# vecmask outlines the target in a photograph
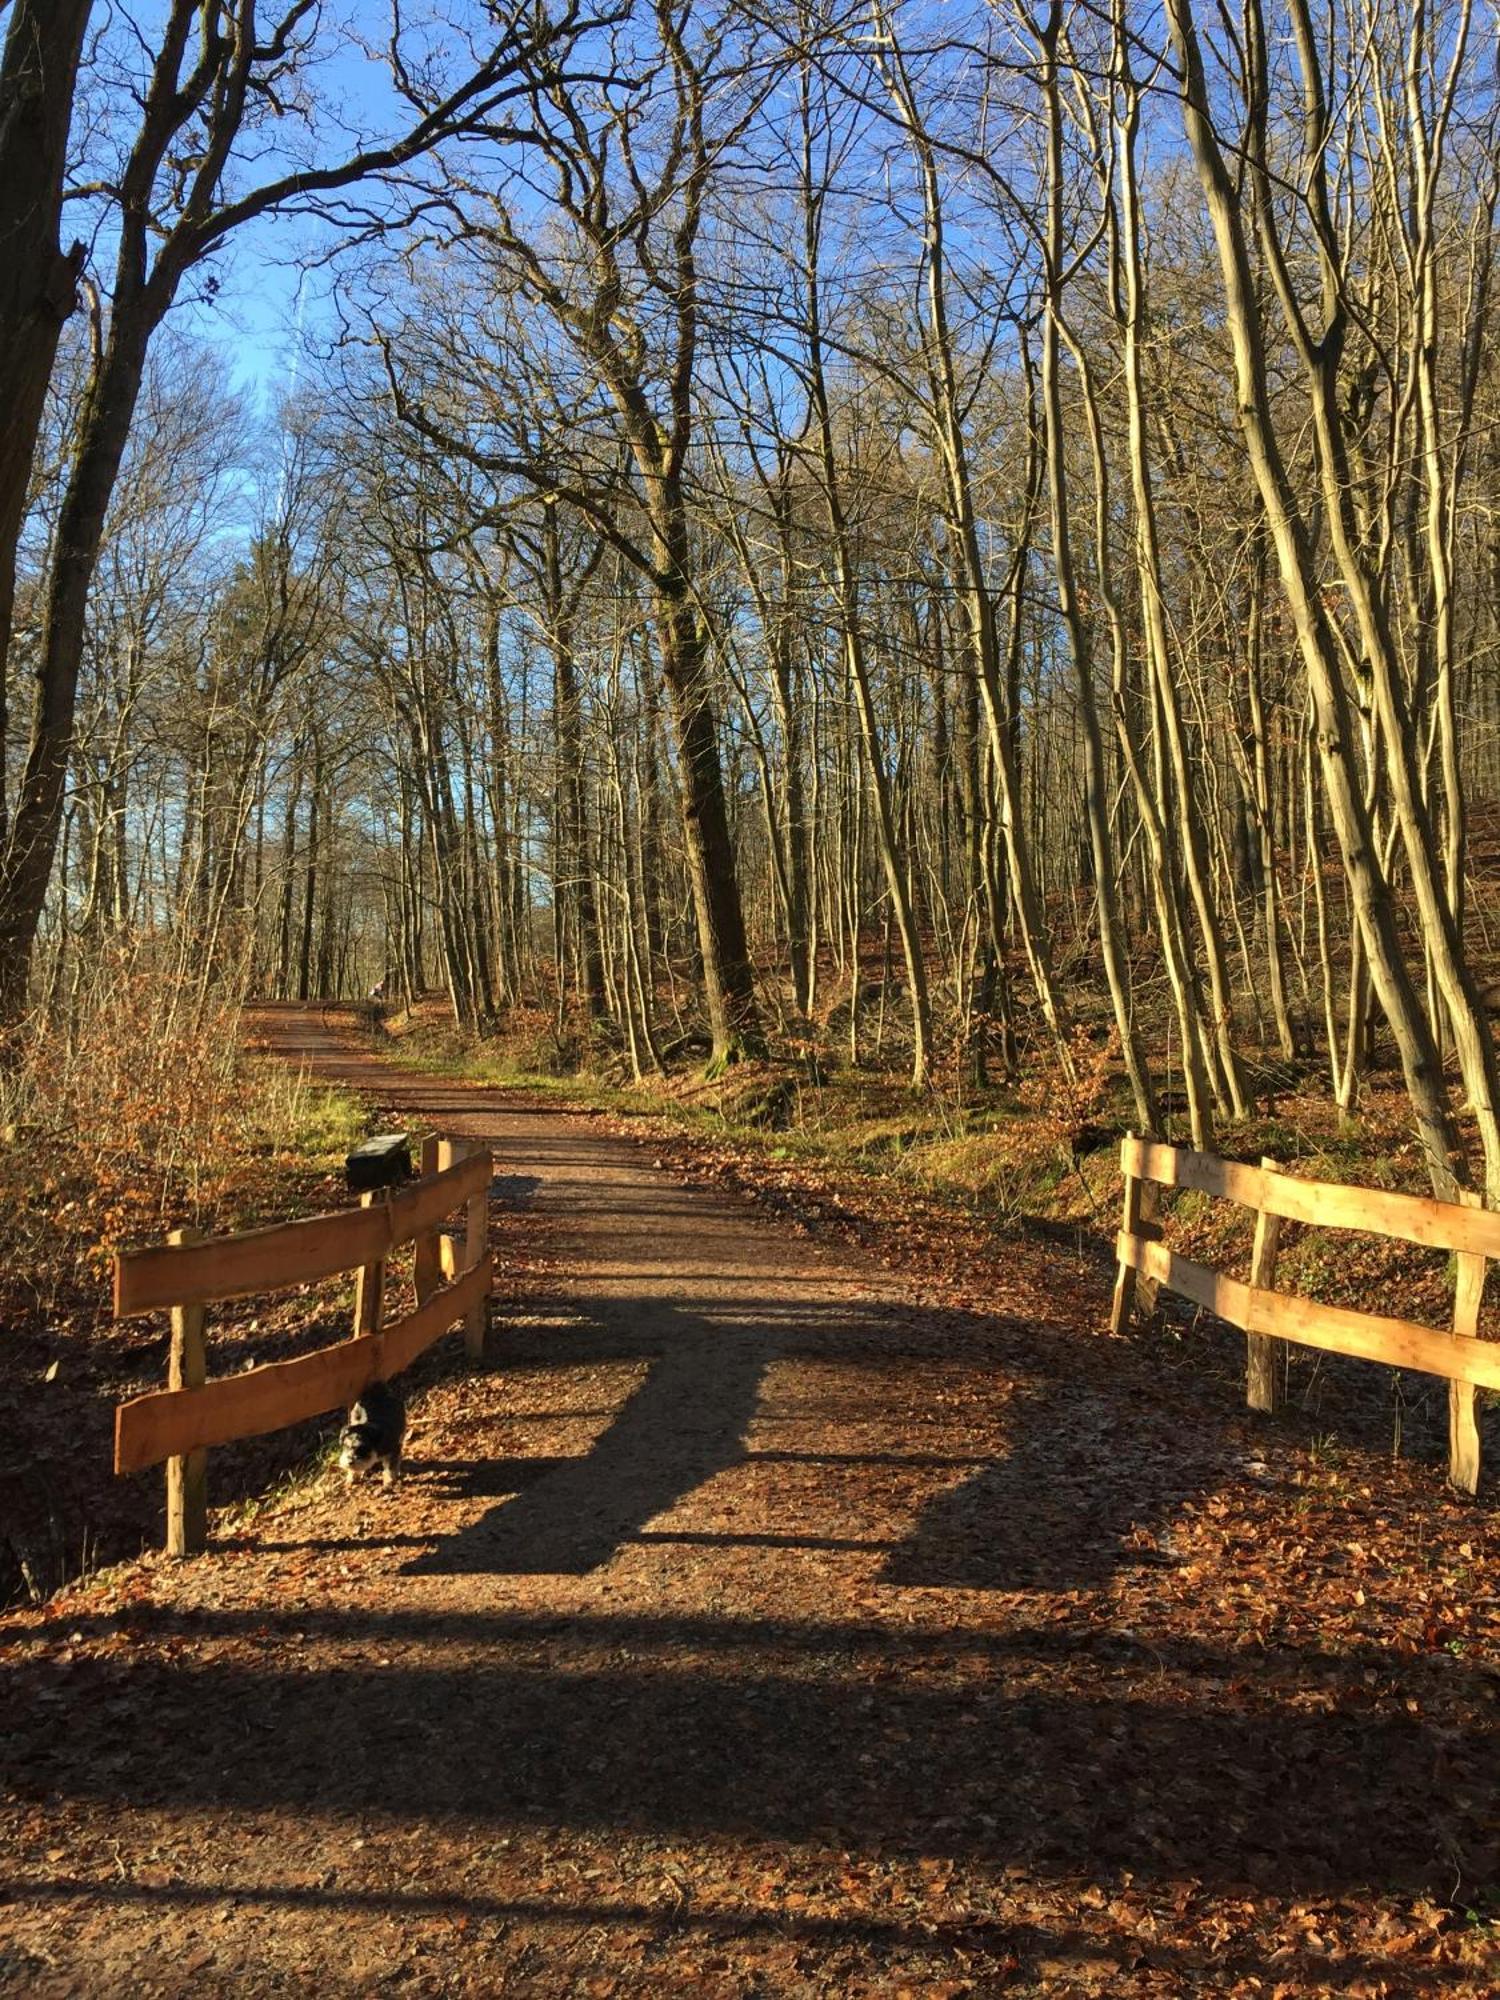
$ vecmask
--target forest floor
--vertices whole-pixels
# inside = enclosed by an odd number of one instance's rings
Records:
[[[1494,1995],[1500,1992],[1500,1543],[1493,1506],[1447,1495],[1430,1457],[1393,1460],[1368,1424],[1335,1440],[1237,1406],[1233,1344],[1210,1327],[1103,1335],[1108,1270],[1084,1249],[1021,1235],[1003,1242],[908,1195],[801,1189],[704,1149],[382,1062],[314,1014],[266,1017],[286,1053],[365,1091],[402,1121],[489,1140],[496,1150],[497,1314],[487,1366],[467,1371],[450,1341],[414,1403],[408,1478],[393,1493],[321,1472],[217,1533],[210,1554],[187,1565],[149,1556],[0,1622],[0,1993],[921,1995]]]

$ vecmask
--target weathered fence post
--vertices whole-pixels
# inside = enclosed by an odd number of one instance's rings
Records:
[[[203,1552],[207,1540],[206,1448],[200,1447],[183,1455],[166,1459],[166,1545],[169,1556],[184,1557]],[[206,1382],[206,1356],[204,1336],[207,1308],[202,1304],[172,1307],[168,1389],[201,1388]],[[169,1233],[168,1242],[173,1245],[195,1244],[204,1240],[202,1232],[192,1228],[180,1228]]]
[[[1476,1410],[1476,1384],[1449,1378],[1449,1480],[1456,1490],[1471,1495],[1477,1493],[1480,1474],[1481,1445]],[[1482,1254],[1460,1250],[1455,1253],[1457,1266],[1453,1333],[1458,1336],[1476,1337],[1486,1274],[1486,1259]],[[1474,1190],[1459,1190],[1458,1199],[1465,1207],[1482,1207],[1481,1196]]]
[[[1110,1332],[1116,1335],[1123,1333],[1128,1326],[1135,1299],[1137,1274],[1134,1268],[1121,1257],[1118,1261],[1110,1321]],[[1143,1198],[1143,1183],[1138,1176],[1127,1169],[1123,1174],[1123,1194],[1121,1235],[1133,1237],[1138,1236],[1144,1219]],[[1135,1136],[1128,1132],[1122,1150],[1122,1157],[1128,1153]]]
[[[1156,1181],[1144,1180],[1141,1187],[1140,1214],[1137,1233],[1148,1239],[1160,1241],[1162,1236],[1161,1217],[1163,1189]],[[1137,1273],[1136,1294],[1137,1309],[1148,1318],[1157,1308],[1159,1281],[1155,1276],[1145,1273]]]
[[[1272,1336],[1247,1333],[1247,1403],[1250,1409],[1273,1415],[1277,1407],[1279,1350],[1282,1344]],[[1248,1282],[1252,1289],[1274,1291],[1281,1219],[1262,1205],[1257,1211]],[[1264,1172],[1278,1171],[1274,1159],[1263,1157],[1260,1164]]]
[[[440,1230],[435,1227],[416,1238],[414,1248],[414,1283],[417,1306],[423,1306],[441,1284],[440,1243]],[[439,1143],[435,1135],[423,1139],[420,1158],[420,1176],[425,1181],[439,1170]]]
[[[354,1315],[356,1336],[379,1335],[382,1323],[385,1281],[385,1259],[381,1258],[359,1267],[357,1272]],[[361,1195],[360,1206],[367,1209],[388,1199],[388,1193],[373,1189]]]
[[[470,1197],[466,1207],[463,1251],[461,1261],[450,1245],[445,1276],[454,1277],[473,1268],[485,1255],[488,1242],[488,1187]],[[464,1320],[465,1351],[469,1357],[477,1359],[483,1357],[488,1316],[488,1299],[480,1299],[468,1312]],[[469,1141],[441,1140],[438,1146],[438,1164],[440,1170],[471,1156],[477,1148]]]
[[[1160,1234],[1155,1225],[1160,1212],[1160,1190],[1156,1183],[1123,1167],[1124,1192],[1121,1229],[1123,1234],[1140,1239]],[[1133,1308],[1138,1304],[1143,1313],[1148,1314],[1155,1309],[1158,1286],[1156,1280],[1121,1261],[1118,1265],[1110,1322],[1110,1332],[1117,1334],[1126,1331]],[[1139,1143],[1133,1133],[1128,1133],[1122,1145],[1122,1161],[1135,1158]]]
[[[445,1227],[439,1231],[437,1243],[440,1273],[444,1282],[450,1282],[460,1274],[460,1266],[451,1231]],[[436,1158],[437,1170],[442,1173],[457,1164],[465,1157],[467,1150],[464,1142],[440,1138],[437,1143]]]

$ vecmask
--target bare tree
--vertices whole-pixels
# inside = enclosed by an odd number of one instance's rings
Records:
[[[253,0],[222,7],[172,0],[153,45],[133,68],[134,29],[125,28],[118,102],[98,119],[106,157],[86,162],[76,194],[102,210],[101,239],[115,242],[114,269],[101,310],[95,362],[78,415],[37,645],[28,747],[0,852],[0,1021],[13,1020],[26,1004],[31,953],[55,853],[70,753],[87,603],[113,491],[136,408],[149,345],[191,273],[238,231],[264,216],[322,207],[337,219],[341,191],[407,170],[450,137],[481,123],[491,137],[504,132],[525,56],[542,50],[556,64],[588,22],[575,4],[557,16],[501,15],[475,63],[440,82],[445,66],[405,53],[397,13],[388,55],[402,114],[396,134],[326,159],[327,140],[314,123],[307,161],[240,191],[233,184],[248,142],[281,114],[292,83],[318,50],[324,25],[312,0],[293,0],[267,21]],[[15,165],[4,200],[19,199],[9,241],[19,255],[6,269],[11,305],[0,299],[0,361],[14,364],[20,393],[6,428],[0,474],[0,662],[10,639],[8,598],[21,519],[14,492],[31,459],[56,338],[48,317],[65,316],[78,258],[59,260],[56,237],[58,145],[65,144],[86,8],[73,0],[38,28],[46,9],[20,5],[5,44],[13,115],[0,120],[0,166]],[[113,133],[132,112],[137,122],[114,153]]]

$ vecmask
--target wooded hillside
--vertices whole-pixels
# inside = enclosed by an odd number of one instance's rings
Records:
[[[1487,1011],[1500,727],[1497,371],[1490,337],[1500,157],[1492,24],[1460,0],[1421,10],[1246,0],[1238,11],[1002,1],[950,10],[573,1],[556,14],[464,6],[463,30],[350,10],[162,5],[139,31],[120,13],[13,0],[0,79],[0,369],[17,388],[0,458],[0,644],[6,647],[0,847],[0,997],[9,1020],[66,1023],[122,950],[219,989],[296,997],[445,987],[470,1031],[536,1007],[644,1074],[677,1054],[905,1052],[913,1084],[1078,1073],[1118,1057],[1136,1126],[1206,1147],[1276,1079],[1315,1074],[1351,1110],[1372,1061],[1399,1064],[1433,1188],[1500,1183],[1500,1083]],[[275,403],[224,380],[214,296],[302,263],[296,383]]]

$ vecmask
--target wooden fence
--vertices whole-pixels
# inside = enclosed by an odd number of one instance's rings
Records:
[[[1471,1204],[1316,1182],[1288,1174],[1267,1158],[1256,1166],[1129,1137],[1122,1144],[1124,1200],[1111,1328],[1122,1331],[1135,1301],[1138,1278],[1191,1299],[1247,1333],[1247,1398],[1251,1407],[1271,1412],[1276,1402],[1277,1341],[1285,1340],[1447,1378],[1450,1390],[1450,1480],[1462,1492],[1478,1491],[1480,1442],[1475,1403],[1476,1388],[1500,1389],[1500,1343],[1476,1338],[1487,1260],[1500,1256],[1500,1213]],[[1453,1331],[1448,1333],[1402,1319],[1327,1306],[1275,1289],[1279,1231],[1282,1220],[1371,1233],[1456,1254],[1457,1273]],[[1163,1187],[1191,1189],[1238,1203],[1257,1214],[1248,1284],[1179,1256],[1161,1242],[1155,1191]]]
[[[482,1354],[493,1266],[488,1250],[488,1194],[494,1166],[489,1150],[430,1138],[423,1147],[420,1178],[405,1188],[365,1194],[360,1207],[217,1239],[178,1229],[164,1246],[120,1254],[115,1260],[114,1307],[117,1318],[169,1310],[172,1332],[167,1388],[117,1406],[114,1471],[123,1475],[167,1461],[167,1549],[177,1555],[196,1553],[206,1541],[206,1454],[209,1447],[285,1427],[352,1402],[370,1382],[395,1376],[459,1321],[464,1323],[466,1351]],[[205,1312],[211,1303],[315,1282],[348,1271],[356,1272],[353,1337],[326,1348],[210,1381],[206,1379]],[[391,1251],[413,1243],[416,1309],[394,1322],[384,1319],[385,1265]],[[458,1209],[465,1211],[461,1238],[441,1226]]]

